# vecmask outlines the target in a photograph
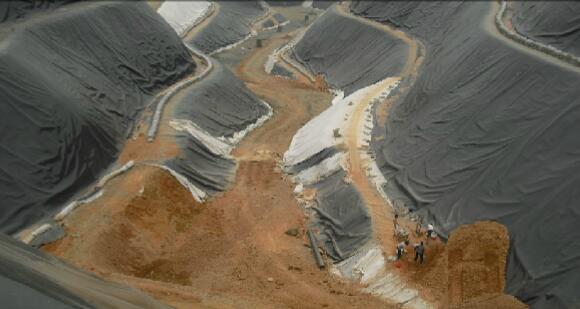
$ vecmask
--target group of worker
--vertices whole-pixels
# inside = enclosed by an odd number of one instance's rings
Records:
[[[423,241],[421,241],[413,245],[415,256],[414,261],[422,264],[424,261],[425,246]],[[397,256],[397,260],[400,260],[406,251],[406,247],[409,245],[409,241],[405,240],[398,243],[396,249]],[[433,237],[434,233],[434,229],[433,225],[429,224],[428,223],[426,233],[426,239],[427,241]],[[398,222],[398,214],[395,214],[395,217],[393,221],[394,225],[395,233],[401,229],[401,228]]]

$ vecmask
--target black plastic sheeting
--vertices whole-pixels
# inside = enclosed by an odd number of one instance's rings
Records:
[[[285,171],[290,174],[296,174],[304,170],[319,164],[324,160],[330,157],[339,152],[338,148],[332,147],[327,147],[305,160],[304,160],[297,164],[290,166],[285,167]]]
[[[184,96],[180,101],[173,116],[177,118],[191,120],[210,134],[217,137],[223,136],[230,137],[235,133],[244,129],[249,125],[256,122],[260,118],[268,113],[268,109],[246,86],[218,61],[214,61],[213,69],[208,78],[204,78],[188,89],[184,90]]]
[[[27,246],[7,236],[0,233],[0,299],[2,299],[2,308],[51,309],[80,308],[169,308],[136,289],[116,283],[105,281],[58,260],[36,249]]]
[[[260,6],[259,1],[218,1],[219,10],[217,15],[211,19],[210,23],[197,34],[195,36],[190,43],[203,52],[207,54],[211,53],[219,49],[235,43],[245,38],[250,34],[252,25],[256,19],[264,14],[265,10]]]
[[[283,7],[292,6],[301,6],[303,2],[304,1],[298,0],[270,0],[265,2],[268,3],[266,4],[273,6],[279,6]]]
[[[535,40],[552,46],[580,57],[580,2],[574,1],[567,2],[563,1],[537,2],[514,1],[511,5],[514,11],[512,22],[516,31],[525,36]]]
[[[245,129],[269,112],[268,108],[238,79],[218,61],[213,61],[213,69],[209,75],[202,80],[183,90],[184,95],[180,100],[173,115],[174,118],[190,120],[204,130],[215,137],[230,137],[235,133]],[[178,143],[182,149],[182,155],[168,161],[166,165],[187,178],[190,182],[210,195],[225,190],[228,184],[233,181],[235,165],[235,161],[214,154],[205,146],[189,134],[181,133],[178,137]]]
[[[314,0],[312,6],[315,8],[325,10],[327,9],[334,4],[338,2],[336,1],[330,1],[318,0]]]
[[[228,184],[232,182],[235,175],[234,170],[236,163],[232,160],[219,156],[213,153],[201,142],[186,133],[181,133],[176,136],[177,141],[183,153],[178,156],[165,162],[165,165],[187,178],[189,182],[210,195],[226,190]]]
[[[276,22],[281,23],[283,23],[287,21],[287,20],[283,15],[279,13],[275,13],[273,16],[273,18]]]
[[[319,214],[315,226],[320,229],[319,239],[323,244],[328,255],[336,261],[340,261],[352,255],[372,238],[372,222],[361,196],[354,186],[345,182],[346,173],[342,169],[311,187],[317,190],[315,211]]]
[[[103,170],[113,162],[137,115],[153,94],[194,70],[189,53],[175,33],[165,21],[145,3],[128,1],[117,3],[96,2],[69,4],[66,8],[31,15],[31,19],[24,18],[0,26],[0,129],[0,232],[12,233],[37,221],[64,203],[82,188],[96,180]]]
[[[266,21],[262,23],[262,27],[267,28],[273,27],[275,25],[273,20],[271,19],[270,19],[266,20]]]
[[[277,63],[275,63],[271,71],[271,74],[277,76],[290,79],[295,79],[295,77],[293,73]]]
[[[57,8],[63,5],[71,3],[78,1],[79,0],[38,0],[34,1],[30,0],[12,0],[8,1],[0,1],[0,23],[14,20],[22,18],[26,16],[37,12],[41,12]]]
[[[340,15],[337,11],[336,7],[332,7],[316,20],[295,47],[293,56],[301,63],[307,67],[315,74],[323,73],[331,87],[343,90],[346,96],[357,90],[375,83],[389,76],[396,76],[403,68],[408,47],[399,40],[376,28],[351,18]]]
[[[379,148],[377,160],[390,185],[386,189],[391,198],[406,201],[407,205],[426,213],[434,221],[438,232],[445,235],[460,225],[480,220],[496,220],[508,227],[511,241],[508,263],[506,291],[536,308],[579,308],[580,264],[580,205],[580,142],[576,134],[580,129],[580,75],[521,51],[521,47],[497,34],[490,11],[495,2],[363,2],[352,4],[352,8],[361,15],[380,21],[402,26],[403,30],[420,39],[427,46],[427,54],[417,80],[406,96],[392,107],[386,125],[386,140],[373,140],[374,146]]]

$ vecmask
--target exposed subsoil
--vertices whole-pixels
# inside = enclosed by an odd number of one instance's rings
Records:
[[[383,308],[388,307],[382,300],[357,291],[361,288],[317,269],[304,235],[305,217],[292,192],[294,187],[280,172],[277,163],[299,127],[330,105],[330,95],[306,84],[266,75],[262,68],[268,54],[286,40],[281,37],[269,40],[263,48],[255,50],[242,61],[236,70],[237,75],[247,82],[248,87],[274,107],[274,117],[247,136],[233,154],[238,162],[237,177],[229,190],[203,204],[199,204],[171,175],[160,169],[140,164],[124,175],[109,182],[103,197],[82,207],[66,218],[64,223],[66,237],[42,248],[46,251],[103,277],[132,285],[177,308],[345,308],[354,307]],[[149,155],[141,154],[151,148],[140,149],[140,145],[135,145],[134,150],[122,154],[122,160],[149,160]],[[160,137],[171,138],[171,132],[161,127]],[[298,229],[298,236],[291,236],[284,233],[290,229]],[[160,149],[150,151],[167,151],[169,156],[173,151]],[[152,159],[158,156],[150,153]]]
[[[66,237],[42,248],[48,252],[103,277],[132,285],[177,308],[361,308],[389,308],[388,304],[378,298],[359,292],[359,286],[343,281],[316,267],[304,233],[306,219],[292,192],[293,187],[276,166],[296,131],[312,118],[328,107],[331,98],[321,85],[312,85],[304,78],[288,80],[267,75],[263,69],[267,56],[290,38],[285,34],[277,34],[265,41],[264,47],[252,50],[233,71],[250,89],[274,108],[273,118],[247,136],[233,153],[238,163],[236,178],[229,190],[203,204],[197,203],[188,191],[166,172],[142,163],[173,157],[180,151],[174,141],[172,129],[163,120],[155,143],[146,143],[146,126],[141,127],[133,140],[129,141],[119,159],[119,164],[134,159],[139,164],[123,176],[110,181],[105,188],[104,197],[82,207],[65,219]],[[389,265],[420,290],[426,299],[458,308],[523,308],[517,300],[502,294],[508,235],[492,223],[485,223],[453,233],[446,248],[439,240],[427,245],[425,263],[417,266],[409,255],[397,266]],[[371,207],[374,227],[387,256],[394,254],[391,214],[366,177],[355,143],[351,154],[351,177]],[[417,64],[404,68],[408,75],[415,75]],[[298,236],[286,235],[288,229],[298,229]],[[402,224],[413,230],[414,223],[402,220]],[[170,115],[173,105],[168,104],[165,115]]]

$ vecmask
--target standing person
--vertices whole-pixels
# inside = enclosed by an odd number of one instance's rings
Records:
[[[418,218],[415,229],[415,233],[417,237],[420,237],[422,233],[421,229],[423,221],[423,220],[422,216],[418,216]]]
[[[405,252],[405,247],[410,243],[407,241],[403,241],[405,242],[400,242],[397,246],[397,260],[400,260],[404,252]]]
[[[417,245],[415,247],[415,256],[414,260],[416,263],[418,259],[419,261],[419,263],[422,264],[424,260],[424,245],[422,241]]]
[[[433,225],[429,224],[428,223],[427,230],[427,237],[428,239],[432,238],[433,232],[434,232],[434,228]]]
[[[393,221],[394,228],[393,233],[393,238],[397,238],[397,235],[399,228],[398,218],[398,214],[395,214]]]

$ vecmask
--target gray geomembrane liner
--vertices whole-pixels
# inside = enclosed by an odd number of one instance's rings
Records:
[[[9,1],[0,1],[0,23],[7,22],[23,18],[32,14],[39,12],[43,12],[61,7],[61,6],[78,1],[79,0],[62,0],[40,1],[14,0]]]
[[[352,3],[351,8],[362,16],[401,27],[426,45],[427,53],[417,80],[404,98],[393,105],[386,123],[386,139],[372,141],[379,150],[377,161],[387,180],[386,190],[391,199],[405,201],[408,206],[424,212],[436,226],[437,232],[445,236],[459,225],[481,220],[495,220],[507,226],[510,234],[511,246],[508,259],[506,291],[536,308],[575,308],[580,302],[577,288],[580,284],[580,231],[577,227],[580,220],[579,200],[580,170],[579,158],[580,148],[576,132],[580,129],[580,77],[575,71],[556,64],[542,55],[524,51],[524,47],[507,39],[497,32],[493,22],[492,2],[369,2]]]
[[[260,6],[259,1],[241,1],[237,2],[231,1],[217,1],[219,7],[218,12],[211,20],[207,26],[202,29],[194,37],[190,43],[204,53],[209,54],[227,46],[234,44],[250,35],[252,26],[256,19],[264,14],[265,10]]]
[[[73,308],[170,308],[156,301],[144,293],[128,286],[103,280],[93,275],[78,269],[40,251],[25,245],[5,235],[0,234],[0,288],[3,308],[50,309]]]
[[[213,61],[214,67],[210,75],[186,89],[182,90],[183,94],[173,116],[175,118],[183,118],[191,120],[207,132],[216,137],[230,137],[235,133],[242,130],[268,112],[267,108],[232,72],[217,61]]]
[[[194,70],[195,66],[180,39],[164,20],[145,3],[128,1],[119,3],[103,2],[78,2],[59,9],[42,11],[0,24],[0,72],[0,186],[0,231],[12,233],[41,219],[60,207],[77,192],[96,180],[114,160],[140,112],[155,94]]]
[[[231,159],[220,156],[213,153],[201,142],[195,138],[185,134],[178,134],[177,139],[182,153],[175,158],[166,161],[165,165],[187,178],[194,185],[205,192],[211,194],[225,190],[226,186],[230,183],[234,175],[235,162]]]
[[[269,110],[267,106],[248,89],[245,84],[235,77],[232,72],[217,61],[213,61],[214,65],[213,69],[207,77],[182,90],[182,92],[172,117],[178,119],[187,119],[215,138],[230,138],[236,133],[246,129],[250,125],[256,123],[258,119],[268,114]],[[205,192],[211,194],[225,190],[228,184],[233,180],[235,164],[232,158],[214,153],[202,142],[189,134],[179,133],[177,139],[182,151],[179,156],[166,162],[167,166],[184,176],[194,185]]]
[[[334,4],[338,2],[339,1],[334,1],[318,0],[314,0],[312,6],[315,8],[325,10],[332,6]]]
[[[342,169],[311,186],[317,190],[315,210],[318,216],[315,224],[320,230],[319,239],[323,244],[328,254],[334,259],[338,261],[342,260],[352,255],[372,238],[372,231],[371,220],[361,196],[353,185],[349,184],[344,181],[346,174]]]
[[[327,81],[333,88],[343,90],[346,96],[357,90],[375,83],[389,76],[397,76],[404,64],[408,47],[399,40],[381,30],[348,17],[343,16],[338,13],[336,7],[332,7],[316,20],[295,47],[293,55],[301,63],[307,67],[315,74],[324,74]]]
[[[540,42],[570,53],[580,58],[580,3],[576,1],[549,1],[542,2],[536,1],[532,2],[518,1],[514,1],[511,5],[514,11],[512,21],[514,29],[519,33],[527,37]]]

